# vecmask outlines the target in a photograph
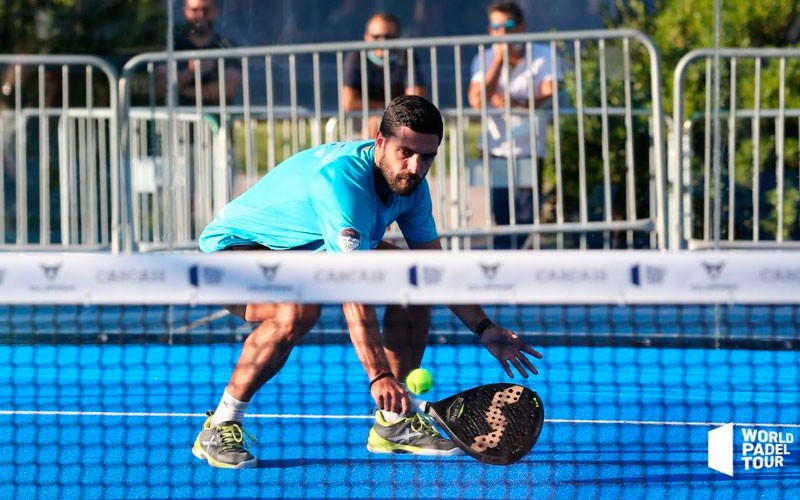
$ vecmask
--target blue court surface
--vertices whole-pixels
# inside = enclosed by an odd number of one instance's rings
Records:
[[[798,498],[800,483],[800,351],[767,351],[613,347],[553,346],[542,348],[545,359],[537,363],[541,375],[521,382],[537,391],[545,403],[546,420],[539,441],[530,455],[512,466],[487,466],[467,457],[441,458],[369,454],[366,449],[372,404],[362,369],[350,345],[303,344],[295,350],[282,371],[257,394],[244,425],[258,440],[251,448],[259,458],[259,468],[237,471],[212,469],[191,455],[190,448],[204,420],[203,411],[215,407],[237,358],[241,344],[163,345],[26,345],[0,346],[0,410],[1,442],[6,459],[0,463],[0,499],[65,498],[524,498],[591,499]],[[438,399],[475,385],[507,380],[498,363],[479,345],[434,344],[428,347],[423,364],[435,374],[435,387],[425,398]],[[744,427],[780,432],[784,443],[783,466],[746,470],[740,456]],[[737,424],[733,436],[734,477],[707,468],[707,432],[730,421]]]

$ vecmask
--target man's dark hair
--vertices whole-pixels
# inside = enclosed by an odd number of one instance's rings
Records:
[[[391,137],[398,128],[405,126],[418,133],[436,135],[441,143],[443,135],[443,123],[440,111],[435,105],[423,97],[412,95],[403,95],[395,98],[390,102],[383,116],[379,129],[380,133],[385,137]]]
[[[512,19],[519,24],[524,23],[524,13],[519,5],[512,1],[496,1],[489,5],[487,9],[487,16],[493,12],[500,12],[507,15]]]
[[[393,25],[396,29],[399,36],[401,33],[401,25],[398,17],[393,14],[385,12],[380,12],[375,14],[370,17],[365,25],[366,29],[367,25],[375,19],[381,19],[388,24]]]

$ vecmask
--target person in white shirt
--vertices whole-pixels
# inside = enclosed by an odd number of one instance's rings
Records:
[[[528,111],[532,104],[535,110],[552,107],[554,79],[549,45],[538,43],[531,44],[532,54],[526,54],[526,44],[513,44],[497,43],[483,53],[484,60],[477,54],[472,63],[472,76],[468,92],[469,105],[477,111],[486,108],[489,113],[486,125],[486,142],[490,159],[492,190],[492,209],[495,225],[506,225],[510,223],[509,185],[514,186],[514,201],[515,223],[525,224],[534,222],[533,190],[538,188],[540,208],[542,203],[542,168],[546,150],[549,116],[538,113],[535,118],[535,141],[531,143],[531,128]],[[526,32],[523,10],[514,2],[502,1],[493,3],[487,9],[489,35],[496,36]],[[494,248],[518,248],[524,243],[525,237],[501,236],[494,239]],[[515,179],[509,181],[507,158],[511,159]],[[508,121],[506,116],[507,101],[513,113]],[[537,173],[537,184],[533,183],[534,166]],[[478,143],[479,150],[485,146],[482,137]],[[535,102],[529,100],[531,85]],[[507,76],[504,69],[506,57],[508,70]]]

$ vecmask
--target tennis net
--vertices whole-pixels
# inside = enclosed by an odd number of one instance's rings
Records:
[[[4,498],[71,497],[91,498],[302,497],[551,497],[594,498],[698,496],[790,498],[800,485],[800,352],[800,260],[791,252],[671,253],[647,252],[372,252],[362,255],[317,255],[282,252],[239,252],[214,255],[181,254],[143,255],[49,254],[6,255],[0,268],[0,382],[4,387],[0,420],[10,431],[6,443],[10,459],[0,466],[0,493]],[[376,304],[380,314],[387,304],[432,305],[431,333],[422,365],[433,373],[436,385],[424,398],[434,400],[478,385],[508,380],[500,365],[444,304],[480,303],[495,322],[514,331],[543,354],[537,377],[514,380],[538,392],[545,405],[545,423],[538,444],[522,461],[506,467],[488,466],[467,457],[374,456],[365,449],[373,408],[365,374],[355,354],[339,304],[350,301]],[[254,396],[244,427],[259,440],[250,447],[259,458],[258,469],[220,473],[192,457],[190,448],[208,410],[215,407],[251,328],[219,305],[252,302],[324,303],[319,322],[293,352],[283,369]]]

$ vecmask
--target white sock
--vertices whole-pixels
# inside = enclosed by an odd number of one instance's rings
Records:
[[[384,419],[387,423],[393,423],[398,421],[401,417],[401,415],[397,413],[385,410],[380,410]]]
[[[225,422],[242,422],[249,403],[237,400],[237,399],[230,395],[226,389],[224,392],[220,402],[211,419],[210,424],[212,427]]]

